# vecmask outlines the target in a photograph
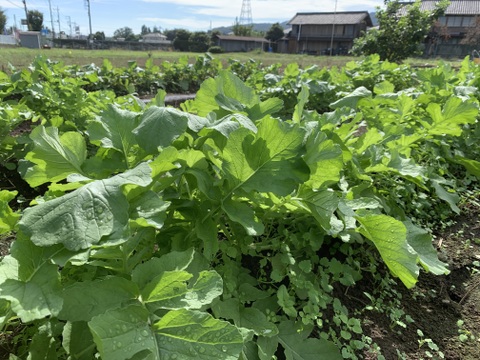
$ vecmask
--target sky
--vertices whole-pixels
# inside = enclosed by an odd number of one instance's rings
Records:
[[[243,0],[123,0],[119,1],[109,0],[90,0],[93,34],[97,31],[102,31],[108,36],[112,36],[115,30],[124,27],[129,27],[136,33],[140,33],[142,24],[151,28],[155,26],[161,30],[181,28],[193,31],[207,31],[212,28],[231,25],[240,17]],[[323,12],[334,11],[337,2],[337,11],[374,11],[376,7],[384,5],[382,0],[250,0],[253,23],[270,23],[288,21],[298,12]],[[70,28],[75,34],[75,26],[78,26],[81,34],[88,35],[89,29],[88,14],[86,8],[86,0],[26,0],[27,10],[40,10],[44,15],[44,26],[51,28],[53,23],[56,33],[59,28],[70,36]],[[16,20],[17,27],[21,27],[21,19],[25,19],[25,12],[22,0],[0,0],[0,8],[7,14],[7,27],[13,26]],[[51,3],[52,16],[50,12]]]

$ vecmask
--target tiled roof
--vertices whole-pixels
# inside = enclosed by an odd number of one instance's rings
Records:
[[[368,26],[372,26],[372,22],[369,13],[365,11],[359,12],[342,12],[304,13],[298,13],[287,23],[290,25],[329,25],[333,24],[342,25],[346,25],[357,24],[366,21]]]
[[[217,38],[221,40],[241,41],[258,42],[267,42],[269,41],[264,38],[256,37],[234,36],[235,35],[217,35]]]
[[[450,0],[450,3],[445,12],[445,15],[480,15],[480,0]],[[431,11],[435,8],[435,6],[438,1],[432,0],[423,0],[421,8],[422,10]]]

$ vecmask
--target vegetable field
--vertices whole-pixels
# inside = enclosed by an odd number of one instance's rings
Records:
[[[458,70],[445,63],[427,70],[380,61],[375,55],[339,68],[300,68],[296,63],[264,66],[257,61],[229,61],[227,67],[207,53],[191,64],[185,59],[156,66],[149,60],[143,69],[133,62],[124,68],[115,68],[107,61],[100,65],[68,66],[39,57],[29,67],[0,73],[0,232],[3,242],[11,244],[0,264],[0,321],[5,359],[163,359],[272,360],[448,358],[445,347],[417,325],[402,299],[408,295],[427,303],[435,289],[415,286],[424,278],[432,280],[449,277],[451,257],[438,239],[457,223],[459,215],[477,221],[479,212],[480,128],[478,124],[480,69],[466,59]],[[414,333],[415,356],[397,346],[394,352],[372,332],[372,318],[388,323],[391,334]],[[478,351],[480,333],[468,323],[457,323],[454,331],[459,344]],[[165,106],[166,93],[197,93],[178,108]],[[479,237],[463,245],[465,257],[480,254]],[[470,261],[461,266],[478,282],[480,262]],[[450,306],[460,306],[475,293],[475,282],[470,289]],[[462,231],[478,234],[466,224]]]

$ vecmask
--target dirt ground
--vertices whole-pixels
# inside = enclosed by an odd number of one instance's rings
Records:
[[[405,329],[399,326],[392,327],[392,322],[385,313],[369,312],[364,320],[364,330],[381,348],[381,352],[386,360],[406,359],[410,360],[431,359],[442,359],[440,351],[444,354],[444,359],[453,360],[480,360],[480,208],[471,206],[463,209],[462,216],[457,219],[456,225],[438,234],[435,241],[441,259],[449,264],[450,274],[446,276],[436,276],[424,273],[420,274],[420,281],[414,289],[408,290],[399,285],[398,289],[402,297],[401,303],[405,314],[410,315],[414,322],[407,325]],[[375,355],[366,355],[366,359],[378,359]],[[417,328],[423,332],[423,338],[418,335]]]

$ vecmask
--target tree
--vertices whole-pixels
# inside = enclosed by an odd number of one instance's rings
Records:
[[[93,39],[95,40],[104,41],[106,37],[105,38],[105,34],[102,30],[102,32],[98,31],[93,35]]]
[[[267,32],[265,37],[266,39],[272,41],[270,42],[275,42],[279,40],[284,37],[284,30],[282,26],[277,22],[278,23],[274,23]]]
[[[412,56],[420,53],[420,45],[426,38],[437,19],[443,15],[449,3],[448,0],[440,0],[432,11],[421,11],[421,1],[417,0],[415,3],[407,4],[398,0],[385,0],[385,9],[377,8],[376,15],[379,24],[378,28],[372,29],[366,32],[362,37],[355,39],[352,53],[356,55],[363,55],[378,54],[381,60],[400,61]]]
[[[141,35],[145,35],[153,32],[152,31],[149,27],[146,26],[146,25],[142,25],[141,30]]]
[[[178,29],[175,29],[169,30],[168,29],[164,31],[164,34],[167,38],[167,40],[172,41],[175,39]]]
[[[266,39],[273,43],[273,47],[276,52],[276,42],[285,36],[284,31],[284,30],[280,25],[278,22],[273,24],[267,32],[265,36]]]
[[[0,33],[4,33],[3,32],[6,26],[7,20],[6,14],[5,14],[4,10],[0,8]]]
[[[29,26],[29,30],[36,31],[41,31],[43,26],[43,13],[40,12],[36,10],[29,10],[27,14],[27,19]]]
[[[189,39],[190,43],[189,50],[193,52],[206,52],[210,46],[211,42],[210,36],[205,32],[195,32],[191,34]]]
[[[176,50],[183,51],[189,51],[190,45],[190,39],[191,33],[187,30],[182,29],[178,29],[177,31],[176,29],[176,34],[174,39],[173,41],[173,45]]]
[[[132,29],[128,27],[125,27],[115,30],[114,35],[113,37],[116,39],[121,38],[125,39],[125,41],[133,41],[137,40],[137,38],[134,33]]]
[[[250,36],[252,35],[253,27],[252,25],[246,26],[248,25],[241,25],[238,21],[238,19],[236,19],[234,25],[232,26],[232,30],[235,36]]]

